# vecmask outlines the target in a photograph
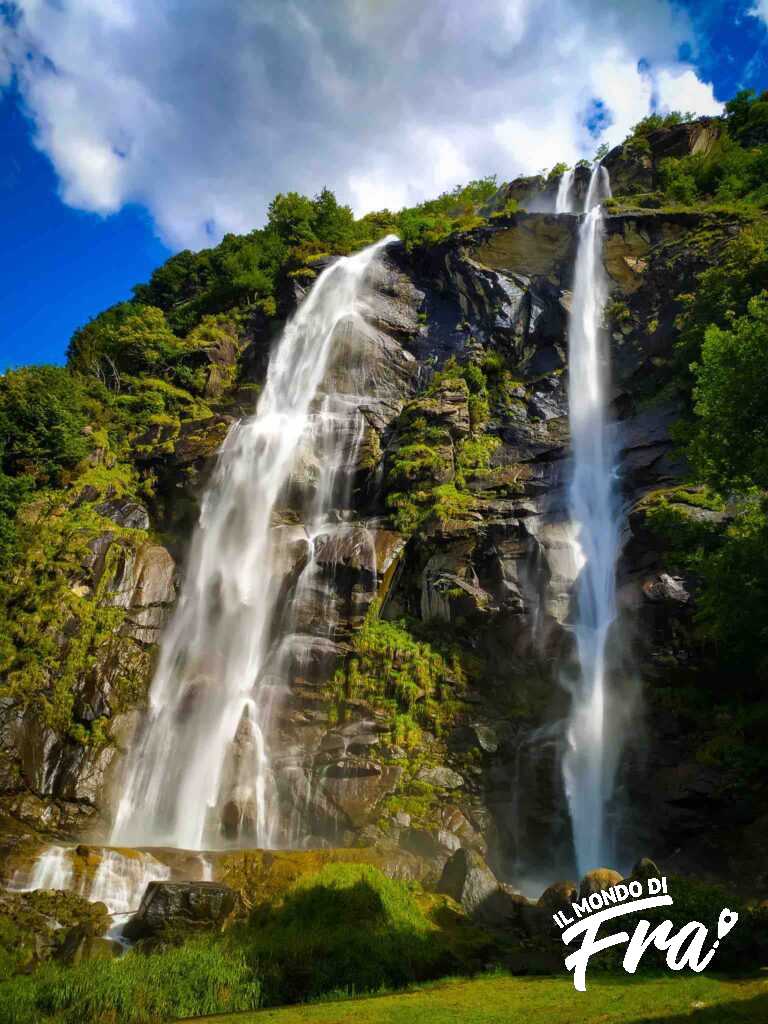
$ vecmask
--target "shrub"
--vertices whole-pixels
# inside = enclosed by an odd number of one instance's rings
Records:
[[[268,905],[258,909],[238,936],[256,973],[262,978],[265,1005],[309,1000],[331,992],[361,993],[396,987],[479,966],[478,956],[487,940],[439,898],[423,896],[417,887],[388,878],[369,865],[330,864],[317,874],[299,881],[278,906]]]

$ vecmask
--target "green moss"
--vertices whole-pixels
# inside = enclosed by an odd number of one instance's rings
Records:
[[[463,692],[468,680],[461,650],[457,645],[437,644],[418,639],[407,620],[385,621],[378,618],[378,606],[374,604],[352,642],[352,652],[329,684],[327,698],[337,709],[337,720],[344,720],[346,700],[364,700],[388,719],[393,743],[412,748],[419,743],[422,729],[427,728],[439,736],[444,725],[453,718],[453,700]]]
[[[122,529],[99,515],[92,504],[73,505],[67,492],[45,492],[26,505],[19,514],[19,557],[12,571],[0,576],[0,675],[0,693],[23,709],[30,710],[48,727],[79,742],[99,746],[108,740],[104,721],[78,722],[73,719],[74,696],[87,675],[115,645],[131,644],[116,637],[126,612],[107,603],[107,591],[123,555],[117,542],[107,552],[101,578],[97,585],[88,566],[93,562],[92,541],[107,532],[116,540],[136,549],[147,537],[142,531]],[[140,656],[129,665],[127,676],[119,671],[113,682],[113,702],[116,709],[135,698],[137,681],[131,668],[138,671],[143,684],[146,668]],[[122,475],[123,486],[130,484],[130,474]],[[113,482],[109,474],[104,474],[100,483]]]

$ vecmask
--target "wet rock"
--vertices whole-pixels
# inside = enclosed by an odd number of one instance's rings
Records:
[[[57,959],[71,966],[75,966],[85,961],[96,960],[111,960],[122,953],[122,948],[119,943],[103,937],[90,935],[85,927],[79,926],[69,930],[57,954]]]
[[[318,788],[321,793],[349,822],[353,827],[367,824],[382,799],[394,791],[402,774],[402,768],[395,766],[382,766],[378,762],[348,758],[337,762],[322,771]]]
[[[0,943],[7,966],[13,965],[14,971],[28,971],[42,962],[53,958],[71,962],[76,958],[82,959],[100,955],[106,952],[99,938],[108,928],[110,919],[104,903],[91,902],[74,893],[49,890],[37,890],[32,892],[0,892]]]
[[[138,911],[125,926],[124,933],[127,939],[136,940],[151,937],[160,933],[168,926],[179,926],[183,928],[208,928],[220,926],[234,910],[236,905],[236,893],[228,886],[218,882],[149,882]]]
[[[456,789],[464,786],[464,779],[459,773],[444,765],[422,768],[417,775],[418,780],[433,786],[446,789]]]
[[[525,276],[557,276],[562,266],[567,260],[574,243],[574,226],[566,219],[552,216],[519,214],[511,225],[490,233],[471,249],[471,257],[483,266]]]
[[[594,893],[607,889],[623,881],[622,875],[618,872],[612,869],[604,868],[597,868],[587,873],[582,879],[579,888],[579,900],[583,899]]]
[[[672,576],[666,573],[661,573],[643,582],[642,587],[643,593],[647,600],[654,603],[669,603],[683,605],[688,604],[691,599],[683,578],[679,576]]]
[[[646,135],[647,149],[641,149],[628,142],[616,147],[607,154],[603,162],[610,174],[614,196],[649,192],[658,186],[659,162],[667,157],[680,157],[695,153],[706,155],[711,150],[722,131],[722,122],[716,118],[703,117],[691,122],[687,122],[656,130]]]

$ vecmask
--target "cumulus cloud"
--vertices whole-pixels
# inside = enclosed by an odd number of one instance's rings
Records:
[[[762,20],[768,27],[768,0],[756,0],[756,2],[749,12],[753,16]]]
[[[36,143],[56,167],[64,202],[105,215],[132,201],[147,206],[163,239],[173,248],[211,244],[228,231],[242,231],[263,223],[267,203],[277,191],[298,190],[312,195],[326,184],[359,212],[415,202],[473,177],[494,173],[503,179],[593,154],[599,142],[617,143],[653,105],[709,113],[719,110],[712,91],[678,55],[693,35],[684,13],[664,0],[486,0],[469,8],[463,0],[388,0],[387,4],[368,0],[261,0],[257,5],[228,0],[17,0],[15,18],[3,27],[0,84],[14,76],[36,128]]]

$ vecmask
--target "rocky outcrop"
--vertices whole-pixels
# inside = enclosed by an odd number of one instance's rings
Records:
[[[602,161],[609,172],[614,195],[628,195],[651,192],[658,187],[659,165],[663,159],[671,157],[678,158],[693,154],[707,155],[723,131],[722,119],[705,117],[697,120],[657,129],[640,138],[633,137],[611,150]]]
[[[0,706],[0,725],[5,765],[0,775],[0,808],[28,828],[40,828],[55,835],[80,835],[91,830],[104,808],[105,786],[130,720],[133,706],[141,700],[149,683],[153,650],[176,596],[174,560],[165,547],[146,541],[147,509],[133,500],[113,496],[96,508],[100,515],[120,528],[91,536],[79,580],[72,584],[72,592],[84,603],[83,616],[93,615],[93,608],[116,610],[114,631],[99,642],[92,655],[73,676],[71,684],[72,720],[86,730],[98,729],[102,741],[89,743],[46,723],[35,707],[25,707],[8,698]],[[89,627],[74,616],[59,641],[63,652]]]
[[[109,924],[107,909],[102,902],[91,902],[73,893],[44,890],[23,893],[0,891],[0,951],[3,955],[4,969],[14,973],[26,973],[51,960],[68,963],[78,963],[86,959],[111,958],[115,953],[115,944],[102,937]]]
[[[149,882],[137,913],[129,920],[124,929],[124,936],[131,940],[145,939],[157,936],[169,931],[220,927],[233,912],[236,905],[236,894],[227,886],[220,882]]]
[[[319,848],[331,843],[385,850],[387,863],[407,877],[440,878],[444,867],[460,902],[487,890],[519,919],[521,899],[500,887],[497,878],[513,879],[571,843],[558,761],[568,697],[558,666],[568,672],[574,579],[579,571],[565,508],[568,473],[567,324],[578,218],[528,212],[499,216],[484,227],[414,252],[393,244],[376,267],[376,296],[363,316],[339,324],[327,389],[349,398],[356,415],[333,437],[346,467],[345,493],[322,530],[309,530],[308,515],[322,466],[308,456],[280,501],[273,528],[284,534],[280,611],[271,629],[285,638],[264,673],[286,681],[275,711],[277,789],[286,822],[285,843]],[[626,532],[619,572],[620,609],[628,624],[625,675],[634,688],[691,664],[690,624],[696,608],[696,581],[673,566],[647,524],[648,501],[679,486],[686,470],[670,435],[681,405],[661,393],[670,371],[681,299],[739,227],[730,214],[677,213],[619,206],[605,221],[605,264],[612,293],[607,307]],[[119,625],[75,686],[76,720],[89,726],[100,720],[125,744],[133,722],[121,696],[126,678],[145,685],[159,632],[175,598],[174,555],[190,532],[214,456],[236,416],[251,407],[264,372],[267,334],[251,343],[247,364],[253,390],[224,396],[212,416],[171,427],[158,422],[140,442],[136,460],[157,484],[149,507],[113,496],[98,503],[105,529],[90,540],[91,561],[75,585],[119,614]],[[666,855],[674,835],[697,844],[712,817],[756,829],[750,809],[729,806],[717,772],[697,762],[682,723],[668,714],[647,718],[651,769],[635,748],[619,782],[638,809],[622,832],[629,850]],[[12,753],[3,784],[15,822],[72,834],[95,817],[112,770],[115,746],[87,748],[42,726],[35,712],[5,703],[0,708],[3,747]],[[404,655],[393,641],[388,653],[385,703],[364,692],[338,694],[333,676],[352,656],[353,639],[368,615],[405,627],[419,643],[435,641],[450,668],[432,693],[417,683],[404,696],[396,691]],[[708,150],[720,122],[704,120],[649,135],[649,153],[614,151],[607,159],[617,194],[653,190],[662,157]],[[247,833],[256,809],[241,783],[256,743],[247,716],[241,720],[221,781],[223,841]],[[426,517],[415,529],[398,520],[390,498],[448,486],[461,496],[457,507]],[[485,367],[482,401],[464,380],[434,378],[452,356]],[[530,179],[507,186],[493,202],[552,192],[556,184]],[[429,466],[419,476],[406,462],[416,431],[429,438]],[[461,462],[462,445],[480,439],[488,459]],[[148,527],[169,531],[171,551],[147,536]],[[548,909],[571,892],[565,883],[536,909]],[[228,367],[232,351],[209,352],[212,367]],[[301,295],[291,288],[281,302],[286,315]],[[248,871],[265,871],[254,855]],[[643,730],[638,712],[632,737]]]

